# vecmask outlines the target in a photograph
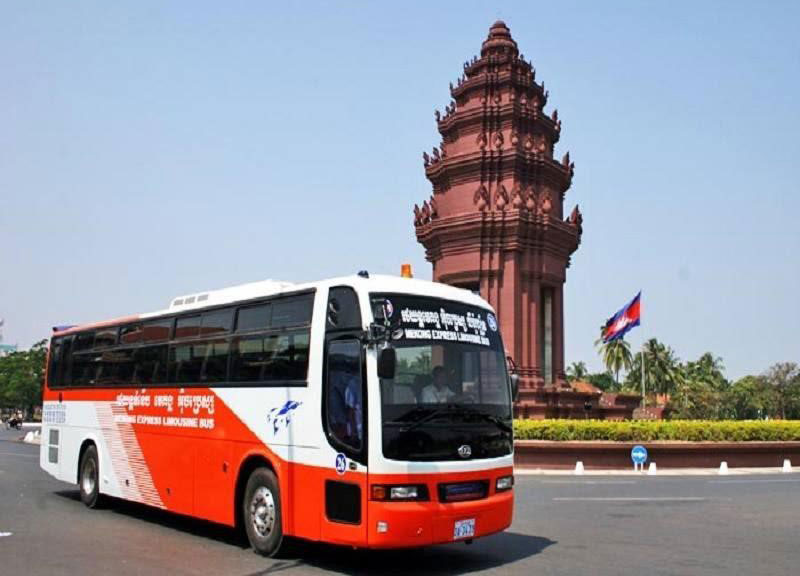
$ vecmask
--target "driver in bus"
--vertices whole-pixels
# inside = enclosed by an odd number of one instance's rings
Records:
[[[436,366],[432,372],[433,383],[422,389],[422,403],[436,404],[439,403],[445,403],[451,400],[456,394],[451,390],[447,384],[447,376],[444,366]]]

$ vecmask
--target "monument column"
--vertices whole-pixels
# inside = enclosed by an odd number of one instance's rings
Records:
[[[556,382],[566,380],[564,361],[564,333],[563,294],[563,286],[553,287],[553,375]]]
[[[531,315],[532,340],[528,353],[530,372],[529,379],[531,387],[541,387],[543,384],[543,376],[541,362],[541,355],[540,351],[543,344],[543,340],[541,310],[541,301],[542,289],[540,281],[534,278],[531,282],[531,299],[529,303],[529,307]]]
[[[556,391],[564,383],[563,284],[571,255],[579,247],[582,231],[582,217],[577,208],[564,220],[563,199],[572,182],[575,166],[567,152],[559,161],[553,156],[562,126],[557,111],[544,112],[550,96],[543,83],[537,83],[535,67],[521,55],[506,24],[500,21],[492,25],[479,55],[463,63],[463,74],[449,87],[452,99],[442,112],[434,112],[442,143],[422,155],[425,173],[432,186],[432,195],[413,210],[416,235],[434,269],[434,280],[476,291],[497,310],[505,346],[517,369],[522,392],[516,412],[543,417],[550,388],[544,385],[545,375]],[[547,375],[541,357],[546,338],[548,346]],[[548,335],[543,334],[545,300],[547,304]]]

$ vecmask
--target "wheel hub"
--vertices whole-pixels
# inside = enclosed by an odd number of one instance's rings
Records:
[[[274,498],[270,490],[266,486],[261,486],[254,493],[249,507],[252,524],[256,534],[261,538],[265,538],[273,531],[275,524],[275,503]]]
[[[93,459],[88,459],[84,466],[82,477],[82,487],[85,494],[89,495],[94,492],[96,484],[96,465]]]

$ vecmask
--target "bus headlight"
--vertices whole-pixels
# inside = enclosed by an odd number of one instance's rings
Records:
[[[426,485],[372,485],[370,491],[371,499],[379,501],[428,501],[428,491]]]
[[[499,477],[496,481],[496,492],[506,491],[511,489],[514,484],[514,479],[513,475],[509,476]]]
[[[403,500],[414,499],[414,500],[418,498],[418,486],[394,486],[390,488],[390,500]]]

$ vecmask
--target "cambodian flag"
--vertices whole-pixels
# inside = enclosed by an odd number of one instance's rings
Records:
[[[633,299],[606,322],[602,332],[603,343],[607,343],[621,338],[632,328],[640,325],[641,305],[641,291]]]

